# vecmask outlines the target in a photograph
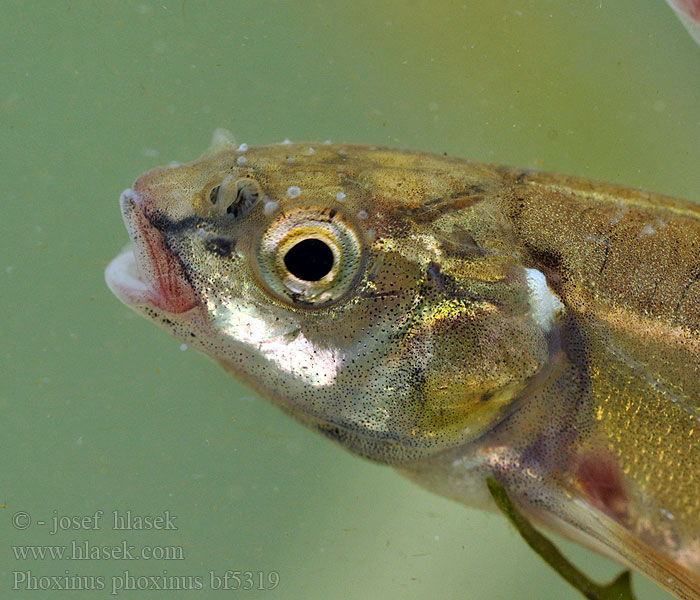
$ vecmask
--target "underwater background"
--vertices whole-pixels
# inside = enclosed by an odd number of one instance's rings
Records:
[[[580,596],[526,547],[503,517],[479,512],[423,491],[388,468],[364,462],[295,423],[202,356],[184,347],[119,303],[103,282],[104,267],[127,241],[118,206],[118,195],[143,171],[163,163],[195,159],[207,147],[214,128],[225,127],[246,144],[328,139],[424,150],[611,181],[700,201],[700,50],[662,0],[350,1],[27,1],[3,0],[0,27],[0,104],[2,189],[0,460],[0,598],[149,598],[420,599],[575,599]],[[129,561],[114,554],[89,561],[22,555],[28,546],[84,546],[149,548],[150,556]],[[561,542],[567,554],[589,574],[609,579],[620,567],[573,544]],[[103,589],[63,592],[26,589],[48,577],[102,577]],[[126,589],[141,576],[202,579],[203,589],[176,591]],[[112,513],[163,517],[168,530],[114,531]],[[211,582],[229,570],[251,572],[257,589],[279,579],[275,589],[211,590]],[[639,600],[671,598],[640,575],[633,576]],[[53,533],[54,518],[67,529]]]

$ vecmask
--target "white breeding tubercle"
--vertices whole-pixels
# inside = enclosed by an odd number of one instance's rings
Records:
[[[548,285],[547,281],[543,273],[536,269],[530,268],[525,268],[526,278],[530,294],[529,298],[533,316],[536,321],[544,331],[549,332],[554,324],[555,317],[557,312],[565,308],[561,301],[554,293]]]

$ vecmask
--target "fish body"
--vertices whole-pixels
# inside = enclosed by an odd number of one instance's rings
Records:
[[[209,155],[191,163],[159,168],[142,175],[121,197],[122,213],[133,243],[107,267],[107,284],[122,301],[181,340],[207,354],[295,418],[361,456],[392,466],[424,487],[467,504],[494,509],[484,480],[495,477],[525,514],[538,523],[644,573],[682,598],[700,598],[700,451],[698,417],[700,398],[700,208],[692,203],[624,187],[429,154],[357,145],[283,144],[251,149],[220,141]]]
[[[672,7],[687,30],[696,42],[700,45],[700,0],[667,0],[668,4]]]

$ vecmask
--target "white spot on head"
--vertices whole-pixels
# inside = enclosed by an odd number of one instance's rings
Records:
[[[182,351],[186,351],[188,348],[187,344],[184,344],[184,343],[180,345],[180,350]]]
[[[611,225],[615,225],[623,219],[629,211],[629,208],[623,204],[619,204],[617,212],[608,220]]]
[[[315,152],[314,148],[310,147],[309,147],[307,151],[307,154],[311,155],[315,153]]]
[[[266,196],[263,199],[263,213],[268,216],[275,212],[279,206],[278,202],[271,200]]]
[[[291,142],[289,138],[285,138],[280,144],[287,145],[291,144]]]
[[[564,309],[564,305],[548,286],[546,279],[543,273],[536,269],[525,268],[526,279],[529,289],[529,299],[533,317],[542,329],[547,332],[551,330],[557,312]]]
[[[242,152],[246,152],[248,149],[248,144],[244,143],[241,143],[237,149],[237,151]]]
[[[326,145],[330,145],[332,143],[330,139],[328,139],[324,141],[325,146]]]
[[[286,158],[286,162],[289,164],[291,164],[295,162],[295,161],[294,157],[289,156],[287,157]]]
[[[237,164],[240,165],[245,165],[247,162],[247,158],[244,156],[239,156],[236,161]]]
[[[357,214],[357,218],[361,220],[367,219],[368,215],[367,211],[363,210],[360,210]]]
[[[336,194],[336,200],[341,201],[342,201],[346,198],[346,194],[345,193],[341,191]]]
[[[287,189],[286,193],[288,197],[294,199],[294,198],[298,198],[301,194],[301,190],[299,186],[291,186]]]
[[[641,230],[640,235],[651,235],[655,233],[656,233],[656,229],[652,226],[651,225],[647,225]]]

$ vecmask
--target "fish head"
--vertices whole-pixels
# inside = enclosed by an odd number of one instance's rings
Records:
[[[188,164],[160,168],[144,174],[121,197],[122,214],[133,243],[107,268],[107,283],[123,302],[188,344],[204,352],[296,418],[357,453],[377,461],[394,464],[415,460],[473,440],[497,425],[546,371],[556,345],[556,298],[546,297],[549,289],[540,272],[525,268],[513,250],[508,225],[494,209],[501,187],[499,173],[481,164],[452,170],[442,155],[435,158],[360,146],[285,144],[241,150],[227,149]]]

